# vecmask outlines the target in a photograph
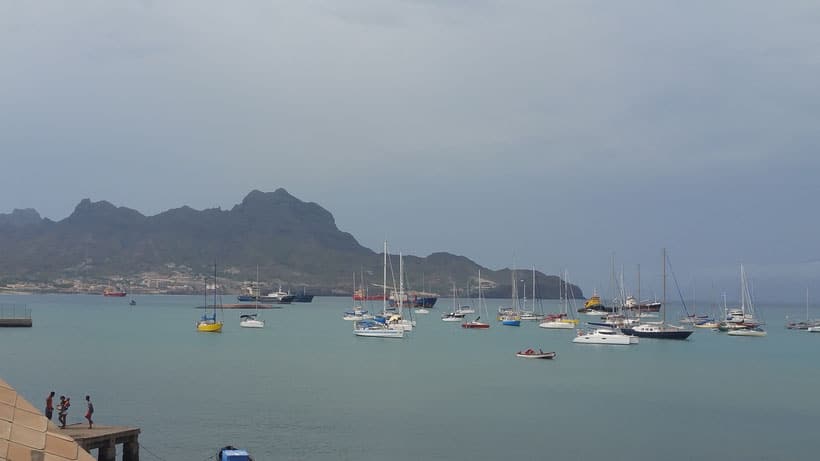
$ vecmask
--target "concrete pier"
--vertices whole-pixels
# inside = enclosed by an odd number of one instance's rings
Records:
[[[87,424],[83,423],[67,425],[61,432],[71,437],[84,449],[89,452],[94,449],[98,450],[97,457],[98,461],[116,461],[116,444],[123,444],[122,454],[123,453],[122,461],[139,461],[139,446],[138,437],[141,429],[135,427],[94,425],[93,429],[88,429]]]
[[[14,304],[0,304],[0,327],[32,327],[31,310],[24,305]]]

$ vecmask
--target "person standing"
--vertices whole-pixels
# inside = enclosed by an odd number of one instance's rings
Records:
[[[57,407],[58,415],[58,420],[60,423],[60,428],[65,428],[66,423],[67,405],[65,396],[61,395],[60,398],[60,402]]]
[[[87,411],[85,415],[86,420],[87,418],[88,424],[88,428],[91,429],[93,424],[92,416],[94,412],[94,407],[89,395],[85,395],[85,399],[87,403]]]
[[[45,416],[50,420],[52,420],[54,406],[53,408],[53,398],[56,392],[52,391],[49,394],[46,399],[45,410]]]

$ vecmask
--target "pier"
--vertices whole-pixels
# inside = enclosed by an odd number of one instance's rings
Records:
[[[78,423],[67,426],[60,432],[73,438],[78,445],[90,453],[97,449],[97,461],[115,461],[117,452],[116,445],[122,444],[122,461],[139,461],[139,446],[138,437],[141,429],[135,427],[94,425],[90,430],[85,423]]]
[[[0,327],[32,327],[31,309],[24,305],[16,304],[0,304]]]

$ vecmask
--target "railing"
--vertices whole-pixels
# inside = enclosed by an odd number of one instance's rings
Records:
[[[0,319],[31,319],[31,309],[24,304],[0,304]]]

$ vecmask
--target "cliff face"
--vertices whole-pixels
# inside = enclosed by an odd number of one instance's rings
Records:
[[[148,271],[162,271],[171,266],[186,266],[199,275],[211,273],[214,262],[231,270],[225,275],[238,280],[255,280],[258,265],[261,279],[291,287],[309,286],[324,292],[351,293],[353,272],[364,274],[366,282],[381,283],[382,256],[360,245],[353,236],[338,229],[331,213],[315,203],[302,202],[282,188],[272,192],[252,191],[238,204],[228,210],[214,209],[198,210],[182,207],[147,217],[134,210],[102,201],[82,200],[70,216],[58,222],[43,219],[35,210],[15,210],[10,214],[0,214],[0,269],[5,279],[44,279],[135,274]],[[479,266],[468,258],[447,253],[435,253],[425,258],[406,256],[407,281],[411,288],[450,293],[453,281],[464,295],[471,283],[475,290]],[[492,281],[486,292],[488,296],[509,297],[511,276],[509,271],[493,271],[481,267],[483,280]],[[537,273],[538,296],[557,297],[558,278]],[[580,289],[574,287],[576,296],[582,296]],[[392,257],[396,270],[398,258]]]

